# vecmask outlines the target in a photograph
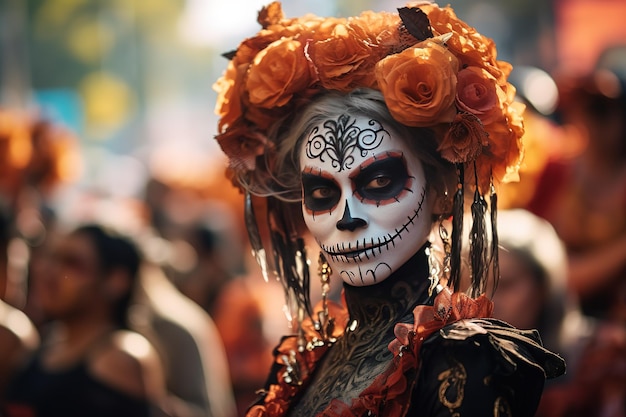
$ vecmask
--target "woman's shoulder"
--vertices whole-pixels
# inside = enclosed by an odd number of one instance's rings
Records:
[[[565,364],[562,358],[543,347],[538,333],[533,330],[521,330],[495,319],[463,319],[447,325],[427,339],[422,346],[420,353],[422,366],[419,375],[415,402],[432,410],[453,410],[461,415],[477,415],[499,409],[500,415],[533,416],[543,390],[545,379],[559,376],[565,372]]]
[[[16,345],[24,349],[31,350],[36,349],[39,344],[39,336],[37,330],[25,313],[0,299],[0,328],[1,336],[6,343],[2,343],[2,347],[8,344]]]
[[[541,374],[543,378],[555,378],[565,373],[565,361],[557,354],[545,348],[538,331],[518,329],[503,321],[492,318],[477,318],[475,319],[465,319],[450,323],[434,334],[425,342],[423,348],[424,354],[436,355],[438,351],[457,354],[461,359],[466,353],[484,351],[484,353],[493,358],[492,363],[497,366],[498,371],[504,374],[517,372],[521,367],[531,367]]]
[[[152,399],[161,396],[164,390],[164,379],[161,361],[155,348],[146,338],[138,333],[127,330],[117,330],[112,333],[109,338],[88,360],[88,367],[93,376],[110,386],[134,397]]]

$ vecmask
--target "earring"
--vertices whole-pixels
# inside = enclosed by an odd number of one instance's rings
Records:
[[[433,295],[433,291],[438,287],[439,283],[439,279],[441,272],[441,266],[436,254],[435,246],[431,242],[431,246],[426,247],[425,252],[428,258],[429,278],[430,284],[428,290],[429,297]]]
[[[450,276],[451,246],[448,232],[444,224],[444,219],[442,215],[439,220],[438,231],[440,241],[443,248],[443,256],[441,256],[441,247],[433,242],[438,240],[435,236],[431,235],[431,245],[426,248],[425,252],[428,258],[429,276],[430,285],[428,290],[429,296],[433,296],[433,292],[439,293],[443,287],[441,281],[444,280],[444,285],[448,284]]]
[[[439,235],[443,245],[444,254],[443,261],[443,276],[446,281],[446,286],[449,281],[451,270],[451,250],[450,237],[448,232],[445,226],[443,217],[441,217],[439,224]]]
[[[318,312],[318,320],[315,324],[316,329],[320,334],[324,343],[334,343],[335,339],[331,337],[334,324],[334,319],[329,317],[328,302],[328,295],[330,291],[330,275],[332,274],[332,270],[323,253],[320,252],[318,260],[318,273],[320,278],[322,294],[322,310]]]
[[[449,194],[446,185],[446,188],[443,193],[443,196],[439,197],[439,208],[442,213],[446,215],[449,215],[452,211],[453,205],[453,201]]]

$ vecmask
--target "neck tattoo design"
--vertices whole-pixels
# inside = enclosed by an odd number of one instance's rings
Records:
[[[368,151],[377,148],[382,142],[384,138],[390,136],[389,132],[384,129],[381,123],[375,120],[369,120],[368,125],[372,127],[368,129],[362,129],[355,125],[357,120],[344,113],[335,120],[327,120],[323,125],[323,130],[316,126],[309,135],[306,145],[306,154],[309,159],[319,158],[324,163],[328,157],[332,162],[332,166],[339,171],[351,168],[354,161],[353,153],[357,148],[364,158]]]

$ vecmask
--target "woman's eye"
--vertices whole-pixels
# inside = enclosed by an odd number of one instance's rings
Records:
[[[302,178],[302,182],[304,202],[305,206],[310,210],[314,212],[318,212],[331,210],[339,201],[341,194],[340,190],[334,181],[330,179],[321,176],[303,173]]]
[[[392,179],[388,177],[384,176],[380,176],[380,177],[375,178],[368,183],[364,188],[370,190],[375,190],[384,188],[388,186],[392,183]]]
[[[355,193],[361,197],[363,201],[373,202],[379,204],[396,200],[406,189],[409,178],[405,162],[401,157],[388,157],[376,161],[363,168],[357,175],[352,178],[355,185]]]
[[[333,191],[331,188],[327,187],[321,187],[312,191],[311,196],[316,199],[325,199],[330,197],[333,195]]]

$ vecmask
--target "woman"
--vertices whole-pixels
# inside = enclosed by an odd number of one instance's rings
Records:
[[[49,329],[45,334],[42,348],[37,352],[26,367],[13,378],[6,393],[4,412],[7,417],[30,415],[39,417],[50,416],[150,416],[163,399],[165,393],[160,364],[156,353],[148,341],[138,334],[125,329],[127,311],[132,296],[141,259],[136,247],[126,238],[115,235],[96,225],[85,225],[64,236],[55,244],[47,266],[36,279],[39,286],[38,299],[41,309],[50,320]]]
[[[352,19],[284,18],[279,3],[272,3],[258,14],[264,29],[238,47],[224,76],[218,82],[219,143],[230,158],[231,171],[246,192],[247,225],[256,257],[267,276],[275,273],[285,286],[288,314],[298,334],[284,338],[276,350],[275,365],[259,401],[249,411],[249,416],[307,416],[502,415],[533,416],[545,378],[564,373],[563,360],[543,349],[535,332],[522,332],[489,317],[493,306],[483,294],[490,268],[498,264],[486,241],[485,213],[489,205],[495,224],[495,183],[515,173],[520,157],[521,117],[512,99],[515,89],[505,81],[510,67],[496,60],[493,43],[456,18],[451,9],[429,4],[400,8],[398,14],[366,12]],[[459,292],[464,190],[473,190],[470,260],[472,283],[468,296]],[[309,279],[303,234],[308,230],[321,248],[319,271],[323,299],[317,308],[310,308]],[[330,276],[343,280],[343,305],[327,301]],[[427,239],[436,224],[443,249],[442,258]],[[453,228],[450,236],[444,222],[451,215]],[[483,195],[492,195],[488,205]]]

